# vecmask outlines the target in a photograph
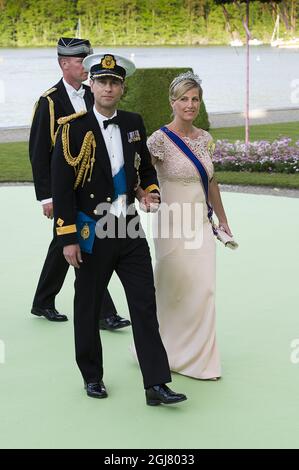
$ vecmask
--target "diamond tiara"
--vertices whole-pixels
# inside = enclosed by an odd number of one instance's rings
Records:
[[[198,75],[190,71],[187,71],[175,77],[171,83],[171,87],[173,87],[177,86],[180,82],[188,80],[192,80],[193,81],[198,85],[200,86],[202,82]]]

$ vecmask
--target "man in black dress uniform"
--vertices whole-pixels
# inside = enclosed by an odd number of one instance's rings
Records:
[[[52,162],[54,215],[58,241],[69,264],[75,267],[76,279],[75,283],[74,318],[76,359],[84,380],[87,396],[102,398],[108,396],[103,380],[102,348],[98,330],[98,308],[112,274],[115,270],[124,287],[129,307],[136,350],[143,378],[147,405],[169,404],[186,400],[186,396],[172,391],[164,384],[171,381],[167,356],[160,337],[156,311],[155,291],[150,253],[134,204],[136,191],[140,185],[145,192],[146,206],[159,201],[159,190],[157,178],[146,144],[146,134],[141,115],[115,110],[124,90],[124,78],[135,71],[135,65],[124,57],[108,54],[94,54],[84,59],[83,65],[90,71],[91,87],[95,100],[95,106],[86,113],[80,113],[75,119],[68,118],[59,120],[61,127],[57,139]]]
[[[64,116],[71,115],[82,110],[90,109],[93,105],[94,99],[89,87],[81,83],[89,77],[82,65],[83,59],[93,52],[89,41],[84,39],[70,38],[60,38],[57,46],[59,63],[64,77],[55,85],[43,94],[37,103],[32,124],[29,143],[29,151],[37,200],[41,201],[44,215],[49,218],[53,218],[53,208],[51,186],[51,161],[57,127],[57,119]],[[52,321],[66,321],[67,317],[59,313],[55,308],[55,298],[62,286],[69,266],[64,257],[61,248],[57,244],[56,231],[46,257],[34,298],[31,313],[38,316],[43,316]],[[114,330],[131,325],[130,321],[119,316],[107,289],[104,295],[100,323],[101,329]]]

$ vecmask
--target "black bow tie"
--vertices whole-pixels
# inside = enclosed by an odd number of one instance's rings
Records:
[[[103,122],[104,129],[106,129],[107,128],[109,124],[114,124],[119,125],[120,123],[119,118],[117,115],[111,119],[105,120]]]

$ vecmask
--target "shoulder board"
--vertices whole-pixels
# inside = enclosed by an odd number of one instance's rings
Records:
[[[86,114],[88,112],[84,110],[77,113],[74,113],[68,116],[62,117],[57,120],[57,122],[59,125],[63,125]]]
[[[42,97],[46,97],[50,94],[57,90],[58,89],[54,87],[50,89],[45,92],[42,96]]]

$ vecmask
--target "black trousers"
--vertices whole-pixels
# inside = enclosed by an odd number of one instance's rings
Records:
[[[105,289],[108,284],[114,270],[122,282],[126,295],[129,308],[135,345],[145,388],[158,384],[170,382],[171,378],[167,356],[159,332],[159,327],[156,314],[156,307],[155,292],[151,259],[148,245],[145,238],[129,239],[113,238],[99,239],[96,236],[92,255],[83,253],[83,263],[76,270],[74,309],[74,320],[76,360],[85,382],[97,382],[103,378],[103,368],[102,349],[98,325],[99,321],[99,307],[104,296]]]
[[[63,254],[63,249],[57,245],[57,237],[54,235],[49,247],[48,251],[40,276],[33,301],[33,306],[41,308],[55,308],[55,299],[62,287],[68,270],[69,266]],[[105,318],[118,313],[109,292],[106,288],[103,297],[102,304],[99,308],[101,318]]]

